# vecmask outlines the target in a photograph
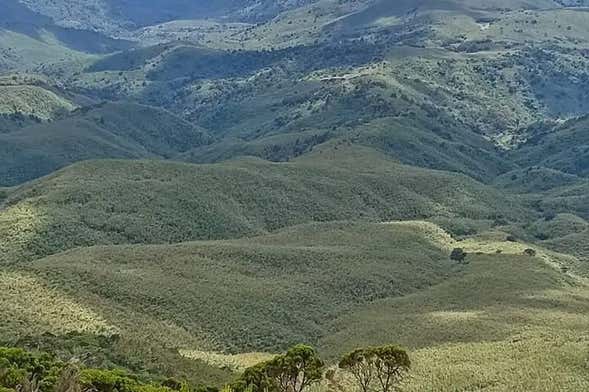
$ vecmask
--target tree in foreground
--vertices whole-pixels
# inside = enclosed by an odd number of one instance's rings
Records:
[[[375,376],[375,355],[372,349],[363,349],[357,349],[345,355],[339,362],[339,368],[348,371],[354,378],[362,392],[368,392]]]
[[[394,391],[399,384],[410,369],[411,365],[411,362],[406,351],[394,345],[389,345],[385,346],[374,348],[376,359],[375,364],[376,370],[375,375],[383,392],[389,392]]]
[[[233,389],[239,392],[249,390],[253,392],[302,392],[308,387],[320,381],[323,374],[324,364],[318,356],[316,350],[310,346],[302,345],[297,345],[288,350],[286,354],[277,356],[270,360],[256,365],[245,370],[242,375],[233,386]]]
[[[386,345],[386,346],[357,349],[346,355],[340,360],[339,368],[348,371],[353,377],[362,392],[369,392],[375,383],[381,392],[391,392],[395,390],[410,369],[411,363],[407,352],[401,348],[393,345]]]

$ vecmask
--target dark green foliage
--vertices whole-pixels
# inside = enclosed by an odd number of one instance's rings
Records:
[[[76,392],[92,390],[99,392],[170,392],[174,390],[168,387],[140,381],[138,377],[122,370],[113,370],[79,367],[58,360],[48,354],[40,352],[31,352],[18,348],[0,348],[0,389],[5,388],[12,390],[33,390],[37,388],[42,392]]]
[[[16,131],[26,127],[38,124],[43,120],[33,115],[28,115],[18,112],[16,113],[0,113],[0,134],[8,133]]]
[[[111,103],[82,109],[58,121],[34,125],[6,134],[0,134],[0,185],[13,185],[48,174],[66,165],[82,160],[104,158],[170,158],[182,152],[208,143],[210,138],[202,129],[192,125],[164,110],[146,106],[123,103]]]
[[[531,257],[535,257],[537,253],[536,250],[529,248],[528,248],[524,250],[524,254]]]
[[[245,370],[241,377],[234,383],[233,387],[237,392],[241,392],[250,390],[253,392],[303,392],[305,389],[321,380],[323,374],[324,364],[319,358],[315,349],[309,346],[299,344],[289,349],[286,354],[277,356],[270,360],[259,364]]]
[[[72,358],[82,358],[85,366],[93,368],[120,369],[127,373],[136,375],[142,382],[155,382],[172,389],[179,389],[181,385],[180,380],[186,380],[194,385],[210,384],[219,385],[231,378],[231,373],[208,365],[200,361],[184,358],[174,349],[159,346],[150,348],[151,357],[142,349],[145,345],[136,341],[131,341],[118,335],[107,336],[76,332],[71,332],[64,335],[57,335],[45,333],[40,336],[32,336],[22,337],[9,344],[27,350],[39,350],[50,353],[63,360],[68,360]]]
[[[509,157],[522,166],[535,166],[527,170],[538,170],[538,166],[562,172],[559,176],[564,178],[562,185],[570,184],[570,175],[589,177],[589,116],[582,116],[557,125],[549,124],[544,127],[531,127],[528,131],[528,139],[516,149],[509,152]]]
[[[451,253],[450,255],[450,259],[453,260],[460,262],[463,262],[465,259],[467,255],[467,253],[461,248],[454,248]]]
[[[139,385],[138,380],[123,371],[117,370],[86,369],[81,372],[80,380],[85,389],[93,389],[102,392],[132,392],[137,390]]]
[[[267,373],[267,362],[262,362],[246,369],[240,377],[232,384],[232,388],[237,392],[245,392],[250,390],[253,392],[259,392],[272,391],[276,390],[276,385],[273,385],[271,380]]]
[[[34,354],[18,348],[4,348],[0,347],[0,387],[16,389],[25,383],[37,382],[41,391],[46,392],[51,391],[65,363],[57,361],[49,355],[44,353]]]

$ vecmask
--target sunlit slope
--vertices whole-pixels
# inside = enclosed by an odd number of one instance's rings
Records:
[[[91,161],[74,165],[50,176],[23,186],[10,194],[0,215],[1,262],[13,264],[79,246],[134,243],[171,243],[199,239],[221,239],[261,233],[300,223],[355,219],[376,221],[433,217],[437,216],[517,220],[528,214],[517,201],[462,175],[416,168],[399,164],[370,149],[340,146],[322,148],[291,163],[271,163],[256,159],[245,159],[210,165],[197,165],[160,161]]]
[[[334,317],[355,306],[380,298],[395,297],[418,291],[458,273],[460,269],[448,258],[446,249],[440,248],[417,227],[351,223],[342,223],[300,225],[271,235],[240,240],[187,243],[177,245],[94,247],[70,251],[37,261],[25,267],[42,281],[67,293],[82,306],[91,309],[124,335],[135,336],[149,335],[161,344],[186,349],[209,349],[242,351],[277,350],[300,341],[314,342],[327,333],[326,324]],[[432,235],[447,237],[442,233],[432,229]],[[182,333],[187,333],[193,338],[186,340]]]
[[[3,335],[25,330],[33,336],[49,331],[67,341],[66,331],[81,330],[96,334],[115,333],[125,342],[142,341],[145,351],[153,346],[179,350],[189,357],[222,362],[232,358],[206,353],[224,351],[242,353],[262,351],[274,352],[300,340],[318,345],[328,359],[360,345],[397,342],[409,348],[415,366],[408,390],[445,390],[452,387],[469,390],[486,386],[493,390],[577,391],[587,387],[586,360],[589,288],[574,272],[563,268],[575,258],[550,252],[536,246],[508,241],[492,234],[456,241],[434,224],[421,221],[407,221],[380,224],[341,222],[301,225],[250,239],[195,242],[172,245],[103,246],[78,249],[51,256],[2,276],[6,312],[24,304],[33,311],[17,317],[5,317]],[[469,254],[464,264],[449,260],[449,252],[453,247],[463,247]],[[534,248],[536,256],[523,254],[527,248]],[[543,382],[549,372],[555,384]]]
[[[0,80],[0,115],[20,114],[24,116],[31,116],[43,120],[53,119],[57,114],[67,112],[72,110],[76,107],[73,103],[49,90],[40,86],[26,85],[3,85]]]
[[[0,134],[7,133],[46,121],[52,120],[73,110],[77,107],[77,102],[70,96],[51,79],[35,74],[28,74],[17,73],[0,76]]]
[[[352,312],[337,320],[332,326],[334,333],[323,339],[320,345],[328,353],[339,354],[357,346],[397,342],[411,349],[415,367],[413,375],[406,389],[411,391],[434,390],[549,391],[572,391],[585,390],[589,385],[586,369],[587,351],[589,336],[586,330],[589,292],[586,281],[571,273],[560,264],[570,257],[547,253],[536,247],[537,257],[523,255],[526,245],[496,240],[476,238],[453,244],[470,252],[462,273],[435,286],[401,298],[378,300],[362,309]]]

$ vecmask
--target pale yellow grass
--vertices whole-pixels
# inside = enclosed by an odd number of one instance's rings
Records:
[[[254,352],[235,354],[226,354],[208,351],[190,350],[180,350],[180,354],[185,357],[195,360],[202,360],[210,365],[222,368],[228,368],[235,371],[242,371],[256,364],[273,358],[276,354],[258,352]]]
[[[60,291],[48,287],[33,277],[25,274],[14,272],[0,272],[0,302],[3,314],[10,315],[11,319],[0,321],[0,336],[12,335],[18,332],[20,336],[33,333],[41,333],[48,332],[56,334],[62,334],[75,331],[104,335],[109,335],[118,331],[98,314],[88,308],[81,305]],[[17,332],[13,329],[17,324],[21,327]],[[6,327],[9,331],[3,331]]]

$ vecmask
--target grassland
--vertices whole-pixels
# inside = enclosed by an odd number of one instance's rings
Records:
[[[100,247],[72,251],[54,256],[30,265],[38,279],[66,288],[66,293],[97,313],[125,335],[138,333],[134,326],[145,324],[144,317],[170,323],[171,327],[151,336],[165,346],[238,352],[261,350],[277,351],[299,341],[315,341],[324,334],[327,321],[354,305],[360,305],[379,298],[404,295],[439,282],[461,271],[448,258],[445,250],[436,248],[414,227],[340,223],[305,225],[265,236],[241,240],[189,243],[179,245]],[[173,330],[194,336],[189,342]]]
[[[74,109],[74,104],[50,91],[37,86],[0,86],[0,113],[5,114],[19,114],[33,116],[42,120],[54,119],[58,113],[70,111]]]
[[[334,331],[319,344],[329,353],[335,355],[360,345],[398,342],[410,348],[416,367],[405,389],[413,391],[427,390],[558,391],[576,391],[586,389],[589,384],[586,371],[589,343],[587,332],[587,281],[576,275],[564,272],[553,263],[555,255],[548,252],[539,258],[522,255],[525,245],[497,240],[482,240],[474,238],[458,244],[470,253],[463,273],[435,286],[401,298],[379,300],[357,312],[352,312],[337,320],[332,327]]]
[[[119,349],[122,355],[139,357],[152,347],[178,351],[188,358],[236,370],[266,355],[258,351],[276,352],[299,340],[317,345],[329,360],[359,345],[399,342],[409,348],[415,365],[407,390],[507,390],[574,391],[587,386],[586,364],[589,339],[586,332],[588,287],[585,280],[562,266],[575,265],[575,258],[546,250],[534,245],[506,241],[505,235],[489,233],[457,241],[435,225],[420,220],[380,224],[343,222],[301,225],[258,237],[225,241],[211,241],[166,245],[107,246],[84,248],[61,253],[20,267],[2,275],[4,311],[22,316],[4,319],[2,336],[10,336],[16,325],[34,337],[46,331],[61,337],[74,331],[118,336],[123,345],[142,340],[143,346],[130,351]],[[469,253],[465,264],[451,261],[447,254],[458,245]],[[528,247],[536,249],[536,257],[523,254]],[[542,382],[549,371],[553,383]],[[28,309],[29,313],[12,312],[16,309]],[[222,355],[230,351],[241,355]]]
[[[268,354],[247,352],[263,350],[275,352],[293,343],[301,341],[313,342],[326,333],[329,319],[375,299],[415,292],[459,273],[461,269],[448,259],[447,251],[431,244],[434,238],[449,238],[433,225],[421,226],[338,222],[298,226],[269,235],[247,239],[186,243],[175,245],[150,245],[93,247],[74,250],[6,270],[0,276],[0,298],[2,302],[0,333],[3,342],[48,350],[67,358],[81,356],[91,366],[123,366],[135,372],[175,377],[216,384],[229,381],[232,373],[248,362]],[[228,357],[215,352],[247,353]],[[216,370],[220,365],[227,370]]]

